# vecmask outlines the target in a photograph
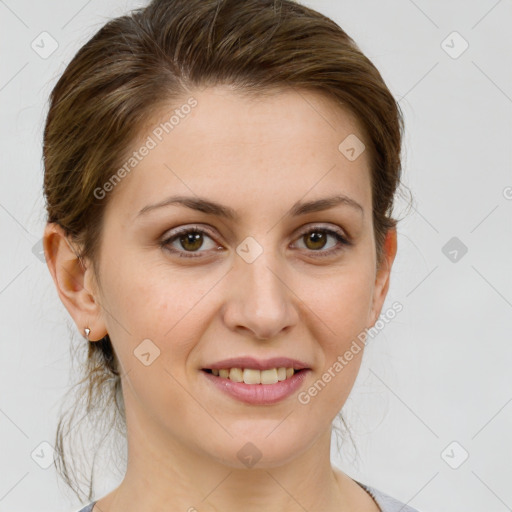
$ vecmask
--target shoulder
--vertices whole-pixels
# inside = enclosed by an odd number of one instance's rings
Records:
[[[382,512],[420,512],[398,500],[379,490],[367,485],[357,482],[360,486],[364,488],[374,499],[379,507],[380,507]]]
[[[85,507],[79,510],[78,512],[92,512],[92,510],[96,502],[97,501],[93,501]]]

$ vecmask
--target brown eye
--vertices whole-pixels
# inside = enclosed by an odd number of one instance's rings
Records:
[[[330,256],[338,252],[344,248],[344,246],[349,246],[353,244],[342,235],[336,231],[324,228],[315,227],[302,234],[300,240],[302,240],[308,252],[319,253],[314,256],[324,257],[322,256]],[[338,243],[325,250],[323,250],[328,242],[330,236],[332,238]]]
[[[162,241],[160,245],[173,253],[177,253],[181,257],[200,257],[209,250],[214,249],[219,250],[223,248],[215,244],[211,235],[202,229],[190,227],[179,229],[173,234]],[[333,230],[319,227],[315,227],[301,235],[299,239],[304,243],[306,251],[314,254],[315,257],[331,256],[337,253],[345,247],[353,244],[339,233]],[[334,239],[336,243],[326,250],[324,250],[330,238]],[[206,247],[205,250],[199,250],[204,248],[205,239],[209,239],[212,244],[210,248]]]
[[[203,244],[202,233],[198,232],[190,232],[180,236],[178,240],[182,247],[187,250],[194,251],[201,248],[202,244]]]
[[[316,250],[322,249],[326,245],[327,239],[325,232],[317,231],[312,231],[303,236],[304,241],[305,239],[305,244],[309,249]],[[311,244],[307,243],[311,240]]]
[[[174,253],[178,253],[180,257],[201,257],[203,252],[208,252],[208,249],[221,249],[218,245],[214,243],[213,238],[205,231],[198,228],[192,228],[183,228],[166,238],[160,243],[161,247],[165,247],[170,251]],[[211,246],[206,248],[205,250],[199,250],[205,245],[205,239],[211,240]]]

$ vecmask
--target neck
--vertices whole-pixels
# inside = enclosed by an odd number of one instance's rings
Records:
[[[372,499],[360,486],[330,464],[331,428],[329,423],[324,431],[299,451],[284,451],[281,436],[263,435],[253,444],[265,447],[264,454],[246,440],[251,436],[231,436],[228,443],[234,447],[226,458],[222,455],[226,452],[225,443],[220,448],[216,445],[222,441],[214,436],[200,448],[186,433],[176,432],[170,437],[168,427],[151,421],[149,417],[130,407],[127,411],[128,464],[125,477],[120,485],[109,494],[97,502],[94,512],[136,512],[143,510],[162,512],[177,510],[192,512],[237,512],[241,510],[245,512],[304,512],[304,510],[328,512],[379,511]],[[243,449],[242,453],[260,456],[255,463],[240,464],[242,457],[232,457]],[[272,439],[280,440],[278,444],[272,444]],[[277,428],[286,428],[284,424]]]
[[[136,446],[129,446],[128,466],[125,477],[121,484],[98,504],[98,509],[104,512],[132,512],[149,509],[154,512],[167,512],[172,509],[190,512],[244,511],[249,512],[299,512],[320,510],[324,512],[339,512],[355,510],[354,504],[362,498],[368,502],[372,499],[352,480],[330,464],[330,431],[328,431],[304,452],[286,463],[278,466],[258,469],[257,464],[251,468],[240,469],[212,460],[203,454],[188,451],[182,446],[174,446],[165,451],[141,443]]]

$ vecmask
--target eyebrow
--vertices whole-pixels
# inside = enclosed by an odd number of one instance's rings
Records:
[[[143,207],[137,214],[138,217],[156,209],[173,205],[181,205],[194,210],[224,218],[233,221],[238,221],[239,217],[235,210],[227,206],[208,200],[204,198],[187,196],[172,196],[160,202]],[[306,202],[297,201],[286,215],[297,216],[315,212],[322,211],[341,205],[345,205],[357,210],[364,216],[364,209],[360,204],[351,198],[342,194]]]

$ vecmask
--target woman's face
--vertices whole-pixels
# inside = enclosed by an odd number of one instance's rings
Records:
[[[354,135],[363,138],[354,120],[323,96],[307,91],[290,91],[255,100],[238,94],[224,86],[193,93],[192,108],[174,105],[143,132],[133,148],[137,162],[114,188],[105,216],[99,263],[101,289],[89,281],[101,306],[95,326],[97,340],[102,327],[109,334],[122,368],[122,380],[131,446],[143,443],[193,456],[208,457],[234,467],[243,467],[247,450],[258,459],[260,467],[278,465],[303,453],[331,428],[331,422],[346,401],[359,370],[363,349],[347,361],[345,355],[359,335],[378,319],[388,287],[388,270],[377,273],[373,233],[369,154],[354,145]],[[296,359],[309,368],[292,394],[271,403],[248,403],[222,390],[205,371],[223,359],[246,356],[262,361],[277,357]],[[349,201],[337,202],[327,208],[302,206],[336,196],[345,196]],[[157,207],[174,196],[189,197],[189,207],[179,202]],[[179,112],[171,128],[161,129],[177,107]],[[214,203],[220,207],[191,208],[202,200]],[[175,236],[177,228],[191,228],[192,234]],[[388,243],[388,263],[393,263],[393,242]],[[351,244],[339,242],[336,232]]]

